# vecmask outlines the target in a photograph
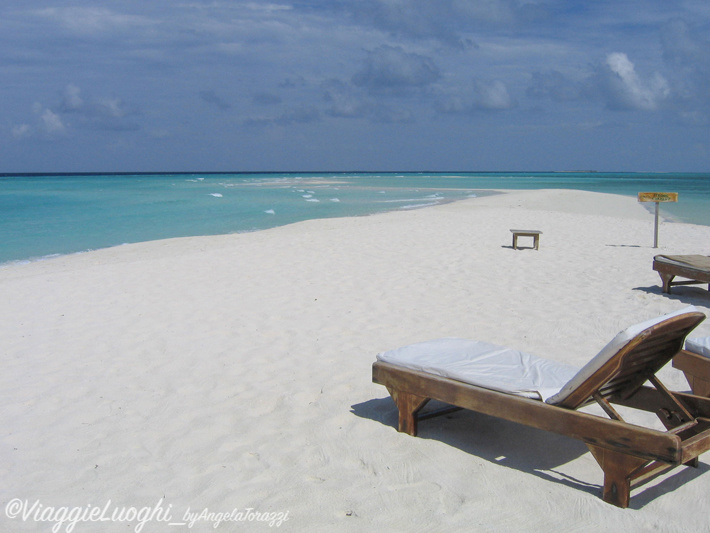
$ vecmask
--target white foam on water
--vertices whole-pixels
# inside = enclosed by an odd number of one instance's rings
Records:
[[[313,195],[311,194],[305,194],[301,196],[304,198],[312,198]]]
[[[330,201],[333,202],[340,202],[340,199],[338,198],[331,198]]]
[[[407,199],[399,199],[385,200],[375,201],[378,203],[395,203],[410,202],[425,201],[420,198],[409,198]]]
[[[320,202],[320,200],[315,198],[310,198],[305,201],[309,202]]]
[[[219,198],[223,197],[223,194],[219,193],[211,193],[208,195]]]
[[[267,209],[269,210],[265,210],[264,213],[274,215],[275,213],[274,209]]]
[[[417,204],[413,204],[402,206],[400,206],[400,209],[414,209],[426,207],[434,206],[439,204],[439,202],[430,202],[428,203]]]

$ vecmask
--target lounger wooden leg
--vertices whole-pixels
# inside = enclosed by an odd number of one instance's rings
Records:
[[[673,358],[673,367],[682,371],[686,378],[694,395],[706,397],[710,397],[710,359],[694,353],[686,351],[681,351]]]
[[[662,282],[663,287],[662,290],[663,293],[670,294],[671,292],[671,283],[675,276],[675,275],[659,272]]]
[[[685,466],[696,468],[700,467],[699,466],[699,459],[700,458],[696,457],[682,464]]]
[[[388,387],[388,390],[398,408],[399,416],[398,431],[406,433],[413,436],[417,436],[417,414],[426,404],[429,400],[429,398],[422,397],[409,393],[401,391]]]
[[[692,390],[694,394],[699,396],[710,397],[710,381],[705,380],[685,373],[687,379]]]
[[[628,507],[630,498],[631,482],[631,474],[641,466],[649,462],[647,460],[602,448],[588,444],[588,447],[604,472],[603,501],[624,508]]]

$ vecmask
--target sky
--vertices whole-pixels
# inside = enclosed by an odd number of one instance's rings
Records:
[[[182,1],[178,0],[0,0],[0,172],[356,171],[562,171],[569,170],[691,172],[710,172],[710,2],[703,0],[387,0]]]

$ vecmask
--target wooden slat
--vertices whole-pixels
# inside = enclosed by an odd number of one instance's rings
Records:
[[[464,408],[456,406],[449,406],[438,409],[425,412],[420,412],[418,416],[418,420],[422,421],[441,416],[444,416],[456,412],[460,411]]]
[[[668,403],[656,389],[645,386],[639,389],[632,397],[626,398],[611,397],[610,400],[613,403],[636,409],[652,412],[656,412],[660,409],[669,407]],[[710,398],[675,391],[671,394],[678,400],[697,417],[701,417],[710,418]]]
[[[710,431],[707,430],[702,433],[690,438],[683,442],[682,447],[682,462],[684,463],[699,456],[710,449]]]
[[[614,408],[608,400],[598,393],[596,393],[592,396],[597,403],[605,412],[611,419],[618,420],[624,422],[623,418],[621,416]]]
[[[632,486],[638,486],[672,467],[672,466],[662,462],[651,462],[643,468],[631,474],[630,479]]]
[[[695,428],[698,424],[697,418],[690,421],[675,427],[669,429],[669,433],[675,434],[677,435],[689,429]]]
[[[672,410],[677,413],[677,416],[686,422],[694,420],[694,417],[688,410],[663,384],[656,376],[652,376],[650,380],[653,385],[666,400],[672,404]]]

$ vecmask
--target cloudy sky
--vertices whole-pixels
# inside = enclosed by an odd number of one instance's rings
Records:
[[[291,0],[278,1],[126,0],[0,0],[0,172],[149,171],[459,170],[710,171],[710,1],[704,0]]]

